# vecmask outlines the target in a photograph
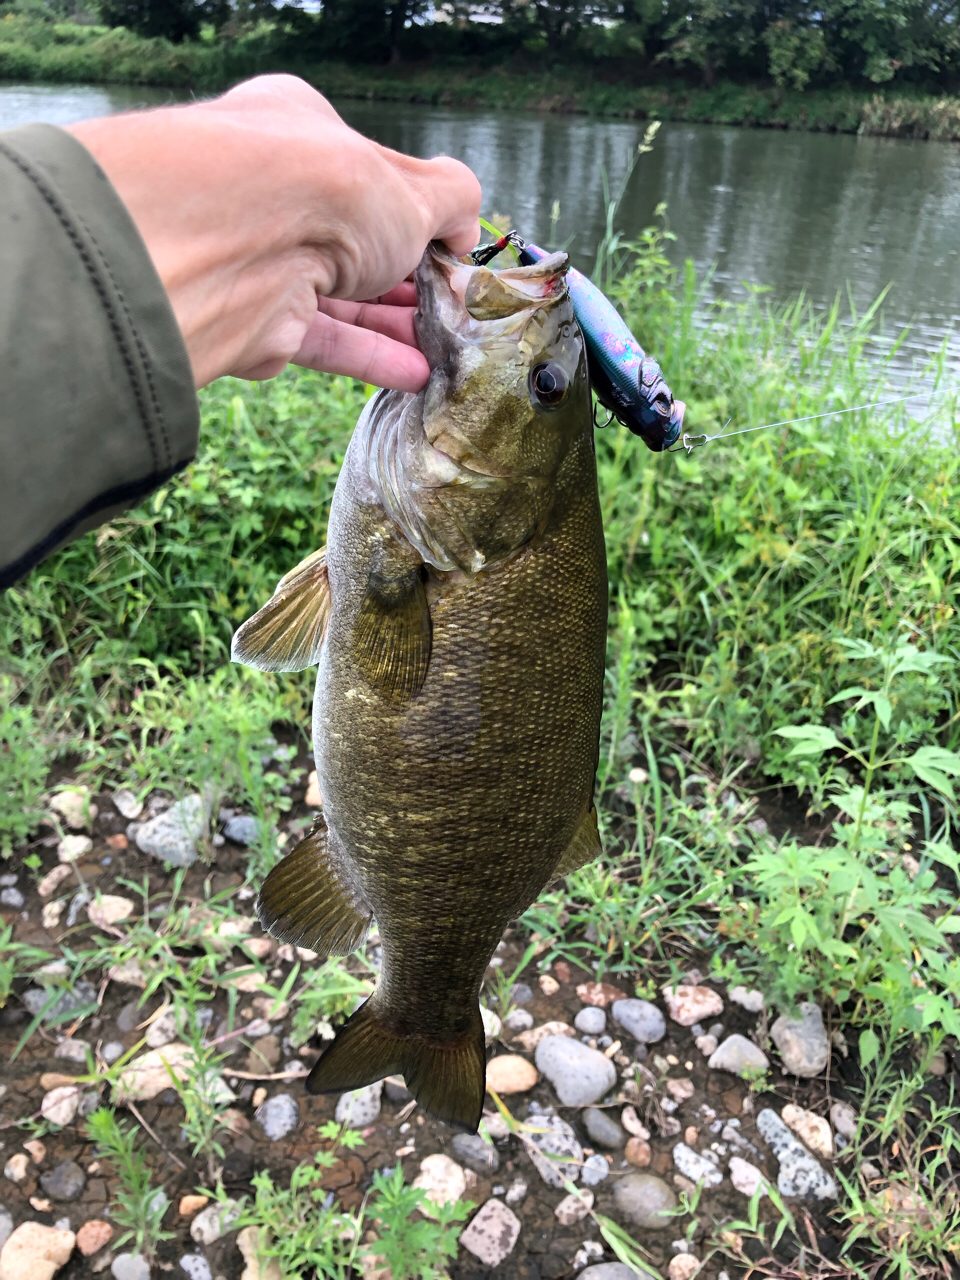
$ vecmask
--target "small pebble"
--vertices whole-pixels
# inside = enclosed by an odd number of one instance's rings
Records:
[[[753,1196],[760,1187],[762,1196],[767,1195],[767,1181],[759,1168],[738,1156],[732,1156],[729,1162],[729,1169],[731,1182],[736,1189],[749,1198]]]
[[[58,1043],[54,1052],[54,1058],[73,1062],[85,1065],[87,1052],[90,1047],[86,1041],[70,1038],[65,1038]]]
[[[856,1133],[857,1125],[857,1114],[854,1108],[847,1103],[840,1101],[835,1101],[830,1107],[830,1120],[838,1134],[847,1139],[853,1139]]]
[[[663,1179],[654,1175],[637,1171],[626,1175],[614,1185],[614,1200],[619,1213],[632,1225],[647,1229],[665,1230],[675,1225],[675,1217],[666,1215],[678,1206],[677,1196]]]
[[[534,1019],[531,1013],[527,1010],[518,1008],[512,1010],[504,1021],[504,1026],[511,1031],[516,1032],[521,1032],[529,1029],[534,1026]]]
[[[82,1225],[77,1233],[76,1242],[78,1248],[83,1255],[87,1257],[91,1256],[107,1245],[114,1235],[114,1228],[108,1223],[99,1219],[94,1219],[86,1222]]]
[[[759,991],[741,985],[728,989],[728,999],[752,1013],[760,1013],[764,1008],[765,1004],[764,995]]]
[[[695,1087],[693,1081],[685,1077],[680,1078],[671,1078],[666,1081],[666,1089],[672,1099],[678,1103],[685,1101],[692,1097],[695,1092]]]
[[[503,1097],[527,1092],[539,1082],[539,1074],[533,1064],[519,1055],[502,1054],[493,1058],[487,1063],[486,1076],[487,1087]]]
[[[555,978],[548,974],[542,974],[539,978],[539,985],[544,995],[550,997],[556,994],[559,990],[560,985]]]
[[[563,1226],[571,1226],[587,1217],[590,1210],[593,1206],[594,1199],[593,1192],[585,1191],[578,1194],[569,1194],[563,1198],[555,1208],[554,1213],[559,1223]]]
[[[735,1075],[767,1070],[770,1064],[766,1056],[759,1047],[742,1035],[734,1034],[727,1037],[711,1055],[707,1064],[709,1069],[725,1071]]]
[[[581,1181],[584,1186],[591,1187],[597,1185],[609,1176],[610,1166],[601,1154],[593,1154],[585,1160],[581,1170]]]
[[[628,1163],[636,1167],[646,1167],[650,1165],[652,1158],[652,1152],[649,1142],[639,1137],[631,1137],[627,1143],[624,1152],[624,1156]]]
[[[576,1029],[585,1034],[595,1036],[603,1033],[606,1025],[606,1015],[601,1008],[594,1006],[585,1006],[577,1014],[574,1020],[574,1025]]]
[[[256,1118],[270,1141],[278,1141],[294,1130],[299,1122],[299,1107],[297,1102],[290,1094],[280,1093],[267,1100],[256,1110]]]
[[[125,1051],[125,1047],[121,1041],[110,1041],[103,1046],[101,1050],[101,1057],[106,1065],[111,1065],[121,1057]]]
[[[824,1158],[831,1159],[834,1153],[832,1132],[828,1121],[815,1113],[790,1103],[782,1108],[781,1119],[800,1139],[811,1151]]]
[[[611,1010],[614,1020],[631,1036],[640,1043],[646,1044],[658,1042],[666,1034],[666,1023],[663,1014],[657,1006],[648,1001],[640,999],[622,999],[613,1002]]]
[[[460,1236],[459,1243],[485,1266],[491,1268],[499,1266],[512,1251],[519,1236],[521,1223],[506,1204],[498,1199],[492,1197],[481,1208]]]
[[[519,1205],[526,1197],[528,1193],[528,1185],[525,1179],[521,1177],[516,1177],[506,1192],[505,1199],[507,1204],[512,1206]]]
[[[451,1146],[456,1156],[469,1168],[480,1174],[489,1175],[497,1171],[500,1163],[497,1152],[492,1143],[487,1142],[478,1134],[456,1133],[451,1140]]]
[[[57,847],[58,860],[65,864],[72,864],[82,859],[92,851],[94,842],[86,835],[67,835],[60,840]]]
[[[718,1046],[718,1041],[716,1037],[706,1033],[696,1037],[695,1042],[697,1048],[702,1055],[709,1058],[716,1050]]]
[[[632,1105],[627,1105],[622,1109],[620,1118],[622,1126],[631,1134],[649,1140],[650,1136],[650,1131],[639,1118],[635,1109]]]
[[[231,1230],[233,1224],[240,1215],[241,1207],[237,1201],[229,1200],[213,1203],[196,1215],[190,1225],[190,1236],[195,1243],[202,1245],[209,1245],[214,1243]]]
[[[763,1108],[757,1116],[757,1128],[778,1159],[779,1169],[777,1182],[778,1188],[783,1195],[815,1199],[836,1199],[838,1194],[835,1181],[793,1135],[778,1115],[771,1108]]]
[[[681,1142],[675,1145],[672,1153],[674,1164],[679,1172],[696,1184],[701,1182],[707,1188],[719,1185],[723,1179],[722,1172],[715,1163]]]
[[[62,1086],[51,1090],[45,1094],[41,1104],[41,1112],[44,1118],[48,1123],[60,1127],[70,1124],[76,1115],[80,1100],[80,1089],[75,1086]]]
[[[209,1196],[194,1194],[190,1194],[182,1197],[179,1202],[178,1209],[179,1215],[183,1217],[190,1217],[204,1208],[209,1202]]]
[[[776,1020],[771,1029],[771,1036],[780,1053],[784,1068],[789,1073],[808,1078],[820,1074],[825,1068],[829,1059],[830,1048],[820,1009],[815,1003],[805,1002],[800,1005],[800,1018],[794,1019],[783,1015]]]
[[[536,1066],[550,1081],[564,1106],[581,1106],[596,1103],[615,1086],[617,1077],[615,1068],[610,1060],[597,1050],[591,1049],[577,1040],[564,1037],[549,1037],[541,1041],[536,1050],[535,1057]]]
[[[683,1252],[674,1255],[670,1260],[667,1270],[668,1280],[690,1280],[700,1269],[701,1263],[695,1256],[687,1252]]]
[[[115,1280],[150,1280],[150,1267],[147,1261],[142,1255],[123,1253],[114,1258],[111,1267],[111,1273]]]
[[[180,1265],[182,1269],[191,1280],[212,1280],[212,1273],[206,1258],[200,1254],[190,1254],[180,1257]]]
[[[723,1013],[723,1002],[718,993],[711,988],[699,985],[680,984],[675,987],[667,983],[661,990],[672,1020],[683,1026],[688,1027],[705,1018]]]
[[[22,909],[25,903],[25,898],[21,891],[16,888],[5,888],[0,891],[0,905],[16,909]]]
[[[68,1202],[78,1199],[82,1193],[86,1184],[86,1176],[83,1170],[76,1162],[68,1160],[61,1163],[40,1177],[40,1183],[44,1191],[55,1200]]]

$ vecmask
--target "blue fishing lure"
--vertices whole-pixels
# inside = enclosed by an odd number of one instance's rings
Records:
[[[593,391],[610,414],[646,443],[651,450],[659,452],[668,449],[681,435],[685,404],[674,398],[657,361],[645,353],[614,306],[595,284],[572,266],[567,272],[566,280],[576,317],[584,336]],[[550,256],[545,250],[524,241],[514,230],[497,241],[474,250],[471,256],[476,265],[484,265],[508,245],[517,251],[521,265],[531,265]]]

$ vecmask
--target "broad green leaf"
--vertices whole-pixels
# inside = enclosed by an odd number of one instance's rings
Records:
[[[859,1054],[861,1067],[869,1065],[877,1056],[879,1052],[879,1041],[875,1032],[869,1028],[861,1032],[859,1039]]]
[[[842,690],[829,699],[825,705],[831,705],[836,702],[848,699],[852,697],[863,698],[871,698],[871,692],[864,688],[859,686],[851,686]]]
[[[953,934],[960,933],[960,916],[952,915],[942,917],[936,921],[936,926],[942,933]]]
[[[843,745],[831,729],[825,726],[824,725],[787,726],[774,731],[777,735],[796,741],[796,744],[789,753],[789,758],[805,755],[817,755],[834,748],[842,749]]]
[[[953,789],[950,777],[960,776],[960,755],[937,746],[926,746],[918,749],[906,761],[912,768],[918,777],[948,797],[953,799]]]

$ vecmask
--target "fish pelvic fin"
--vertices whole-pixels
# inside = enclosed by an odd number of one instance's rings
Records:
[[[478,1008],[471,1027],[459,1037],[443,1041],[401,1034],[378,1016],[375,994],[349,1018],[312,1070],[305,1084],[311,1094],[341,1092],[357,1089],[398,1072],[403,1075],[408,1088],[426,1113],[461,1132],[476,1133],[480,1122],[485,1088],[485,1038]]]
[[[299,671],[318,663],[330,613],[330,594],[325,547],[308,557],[282,578],[270,600],[255,614],[240,626],[232,638],[231,660],[265,671]]]
[[[342,866],[338,864],[330,832],[321,818],[318,826],[296,846],[294,850],[269,872],[257,898],[256,909],[262,926],[277,939],[327,955],[347,955],[361,944],[369,928],[372,912],[359,893],[352,886]]]
[[[358,614],[353,637],[353,657],[369,683],[391,702],[401,705],[418,694],[425,680],[430,657],[432,637],[431,620],[425,584],[425,570],[422,565],[394,577],[371,571],[366,593]]]
[[[592,804],[579,823],[572,840],[553,873],[553,878],[558,879],[566,876],[600,856],[603,851],[599,833],[596,808]]]

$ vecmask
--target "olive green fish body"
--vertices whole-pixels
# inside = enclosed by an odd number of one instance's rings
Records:
[[[377,988],[317,1063],[307,1086],[316,1092],[354,1088],[400,1070],[426,1109],[461,1128],[476,1129],[482,1104],[484,1059],[478,999],[483,974],[507,924],[527,907],[549,881],[599,853],[592,793],[597,760],[607,604],[606,570],[584,357],[559,268],[505,273],[509,281],[544,295],[503,298],[496,272],[460,279],[458,266],[435,256],[420,267],[420,339],[436,372],[419,398],[383,392],[365,410],[348,450],[332,506],[325,557],[308,560],[283,581],[264,614],[276,634],[236,646],[247,660],[297,627],[298,655],[320,657],[314,709],[314,742],[325,825],[271,872],[260,897],[261,918],[278,935],[328,952],[355,947],[375,917],[384,952]]]

